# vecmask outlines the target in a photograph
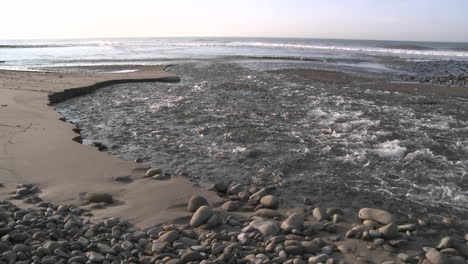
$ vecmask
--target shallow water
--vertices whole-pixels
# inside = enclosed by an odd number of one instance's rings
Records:
[[[92,94],[72,99],[56,106],[64,116],[77,123],[86,141],[99,141],[110,147],[109,152],[129,160],[141,158],[147,163],[164,169],[174,175],[184,175],[203,185],[217,181],[279,186],[287,203],[293,204],[300,201],[303,196],[311,197],[316,203],[352,206],[375,205],[400,209],[411,207],[420,212],[443,209],[452,213],[466,213],[468,208],[468,100],[463,98],[411,95],[360,89],[355,87],[326,85],[303,80],[298,77],[279,75],[245,68],[236,63],[204,62],[195,64],[184,64],[172,68],[182,77],[182,81],[176,84],[162,83],[121,84],[102,89]]]

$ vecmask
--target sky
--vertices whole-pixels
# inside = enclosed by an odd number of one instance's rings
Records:
[[[278,37],[360,39],[468,42],[468,0],[231,0],[81,0],[77,1],[63,0],[2,0],[0,20],[0,39],[54,39],[77,38],[130,37],[204,37],[214,36],[237,37]]]

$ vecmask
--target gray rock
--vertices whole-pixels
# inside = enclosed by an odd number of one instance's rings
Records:
[[[17,254],[13,251],[9,250],[11,251],[7,251],[2,254],[2,255],[8,262],[13,263],[14,263],[17,257]]]
[[[302,246],[298,245],[288,245],[290,246],[285,246],[284,251],[289,255],[302,255],[304,252],[304,250]]]
[[[130,177],[132,176],[117,176],[113,178],[113,181],[118,182],[125,183],[129,183],[133,181],[134,180]]]
[[[179,232],[175,230],[172,230],[165,233],[159,237],[159,241],[164,242],[171,243],[175,241],[179,238]]]
[[[222,209],[227,211],[230,212],[235,211],[242,207],[242,202],[238,201],[226,201],[221,207]]]
[[[99,253],[95,252],[87,252],[86,255],[88,259],[92,262],[96,262],[100,263],[104,261],[105,260],[105,256]]]
[[[310,264],[323,263],[330,257],[326,254],[320,254],[320,255],[312,257],[309,258],[308,261]]]
[[[270,209],[262,208],[264,209],[260,209],[256,211],[255,211],[254,215],[257,216],[268,218],[282,217],[281,213],[278,212],[274,210]]]
[[[454,243],[453,238],[449,237],[446,237],[442,238],[437,247],[437,249],[441,250],[439,249],[449,248],[453,247]]]
[[[0,222],[5,222],[9,220],[10,216],[8,213],[1,211],[0,212]]]
[[[76,257],[71,257],[68,261],[69,264],[75,263],[84,264],[87,262],[87,258],[83,256],[74,256]]]
[[[182,236],[184,237],[180,237],[178,241],[183,243],[188,246],[193,246],[198,245],[200,244],[198,240],[194,239],[193,239],[186,237]]]
[[[264,196],[260,199],[260,203],[262,206],[263,207],[271,209],[277,209],[279,206],[279,200],[276,196],[272,195],[267,195],[265,196]]]
[[[60,244],[56,241],[50,241],[46,242],[43,246],[45,248],[49,250],[50,252],[54,252],[56,249],[60,247]]]
[[[191,251],[182,255],[181,260],[185,263],[190,262],[199,261],[203,260],[203,257],[200,252],[196,251]]]
[[[276,187],[265,187],[256,192],[249,197],[249,200],[254,201],[260,201],[261,198],[269,194],[271,194],[276,188]]]
[[[221,219],[217,214],[213,214],[205,223],[208,228],[213,228],[219,226],[221,223]]]
[[[19,243],[23,242],[29,238],[29,236],[25,233],[21,232],[19,233],[15,233],[10,236],[10,239],[12,242]]]
[[[212,185],[211,189],[217,192],[221,193],[225,193],[227,192],[229,187],[226,183],[222,182],[218,182],[220,183],[216,183]]]
[[[259,231],[265,237],[276,236],[279,232],[280,230],[278,226],[275,221],[271,221],[253,220],[249,225],[253,227]]]
[[[58,249],[55,249],[53,253],[55,254],[53,255],[57,255],[56,256],[68,259],[70,257],[69,254],[68,254],[60,248],[56,248]]]
[[[294,229],[301,230],[303,226],[304,222],[304,215],[302,214],[295,213],[291,215],[281,224],[281,229],[282,229],[287,232],[288,232]]]
[[[157,174],[151,177],[152,179],[159,180],[165,180],[170,179],[170,174],[164,173],[166,174]]]
[[[178,259],[172,259],[168,261],[164,264],[181,264],[183,263],[182,260]]]
[[[198,195],[196,196],[192,196],[189,201],[188,203],[187,210],[190,212],[194,212],[199,208],[204,205],[208,205],[208,203],[206,199],[203,197]]]
[[[382,224],[389,224],[395,222],[396,219],[395,219],[394,215],[386,211],[380,209],[370,208],[363,208],[358,212],[358,217],[362,220],[373,220],[378,222]]]
[[[447,264],[449,263],[447,258],[441,253],[438,251],[434,249],[430,250],[429,250],[425,255],[427,259],[432,264]]]
[[[327,220],[330,218],[325,209],[319,207],[315,207],[317,208],[314,208],[312,213],[313,215],[318,221]]]
[[[211,207],[204,205],[205,206],[201,206],[193,215],[190,221],[190,225],[193,227],[197,227],[205,223],[213,214],[213,210]]]
[[[397,226],[394,224],[388,224],[378,229],[378,231],[380,231],[385,239],[392,239],[397,238],[400,236]]]
[[[145,174],[145,177],[149,177],[148,178],[153,176],[157,174],[162,174],[162,169],[158,168],[151,168],[147,170]]]
[[[17,244],[13,247],[13,251],[18,252],[28,252],[30,251],[30,247],[24,244]]]

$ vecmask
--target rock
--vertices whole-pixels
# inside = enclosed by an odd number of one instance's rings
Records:
[[[213,214],[205,223],[208,228],[213,228],[219,226],[221,224],[221,220],[219,216],[217,214]]]
[[[204,205],[208,205],[208,203],[206,199],[203,197],[198,195],[196,196],[192,196],[189,201],[188,203],[187,210],[190,212],[194,212],[199,208]]]
[[[193,215],[190,221],[190,226],[195,227],[197,227],[203,224],[213,215],[213,211],[211,207],[204,205],[205,206],[201,206]]]
[[[247,201],[248,200],[250,196],[249,192],[245,191],[240,191],[242,192],[237,193],[237,197],[241,200],[243,201]]]
[[[10,216],[8,213],[1,211],[0,212],[0,222],[5,222],[9,220]]]
[[[104,261],[105,260],[105,256],[99,253],[95,252],[87,252],[86,255],[88,259],[92,262],[95,262],[100,263]]]
[[[305,254],[315,254],[319,252],[320,252],[320,243],[316,240],[312,241],[301,241],[300,243],[303,248]]]
[[[271,221],[253,220],[249,225],[253,227],[259,231],[265,237],[276,236],[279,232],[280,230],[278,226],[275,221]]]
[[[58,248],[53,252],[54,254],[54,255],[59,257],[68,259],[70,256],[60,248]]]
[[[383,238],[388,239],[392,239],[397,238],[400,236],[397,226],[394,224],[389,224],[377,229],[383,234]]]
[[[454,244],[454,242],[452,238],[450,237],[445,237],[443,238],[442,238],[437,247],[437,249],[441,249],[448,248],[452,247]]]
[[[212,185],[211,189],[219,193],[223,193],[223,194],[227,192],[229,187],[226,183],[222,182],[218,182],[220,183],[216,183]]]
[[[170,179],[170,174],[164,173],[166,174],[157,174],[151,177],[152,179],[159,180],[165,180]]]
[[[243,188],[241,184],[235,184],[231,186],[230,186],[228,190],[228,193],[231,194],[235,195],[243,191],[244,188]]]
[[[280,216],[282,215],[278,212],[271,209],[260,209],[256,211],[255,211],[254,215],[257,216],[268,218],[282,217]]]
[[[285,252],[289,255],[302,255],[304,251],[303,247],[298,245],[289,245],[284,248]]]
[[[239,201],[227,201],[220,207],[223,209],[229,212],[238,210],[238,209],[242,207],[242,203]]]
[[[386,211],[380,209],[368,208],[363,208],[358,212],[358,217],[362,220],[373,220],[378,222],[382,224],[389,224],[395,222],[395,217],[390,213]]]
[[[183,263],[182,260],[178,259],[172,259],[168,261],[164,264],[181,264]]]
[[[260,199],[260,203],[262,206],[263,207],[271,209],[277,209],[279,206],[279,200],[276,196],[272,195],[267,195],[265,196],[264,196]]]
[[[309,258],[308,261],[310,264],[323,263],[330,257],[326,254],[320,254],[320,255],[312,257]]]
[[[15,233],[10,236],[10,239],[12,242],[19,243],[23,242],[29,238],[29,236],[25,233],[21,232],[19,233]]]
[[[399,225],[398,227],[398,231],[401,232],[412,231],[416,230],[416,225],[414,224],[406,224],[404,225]]]
[[[86,193],[84,197],[84,199],[90,202],[95,203],[102,203],[111,204],[114,202],[113,199],[112,195],[107,193]]]
[[[73,256],[75,257],[71,257],[68,261],[69,264],[73,263],[84,264],[87,262],[87,258],[83,256]]]
[[[441,253],[438,251],[434,249],[430,250],[425,254],[425,255],[428,261],[432,264],[447,264],[449,263],[447,258]]]
[[[330,218],[325,209],[319,207],[315,207],[317,208],[314,208],[312,213],[313,215],[318,221],[327,220]]]
[[[17,194],[23,196],[30,194],[30,189],[28,188],[21,188],[17,190],[16,193]]]
[[[175,230],[172,230],[165,233],[159,237],[159,241],[164,242],[172,243],[173,242],[179,238],[179,232]]]
[[[276,190],[276,187],[266,187],[252,194],[249,198],[249,200],[254,201],[260,201],[260,199],[264,196],[268,195],[269,194],[275,190]]]
[[[195,251],[191,251],[184,254],[183,254],[181,258],[182,262],[186,263],[190,262],[199,261],[203,260],[203,257],[200,252]]]
[[[303,226],[304,222],[304,215],[302,214],[295,213],[291,215],[281,224],[281,229],[282,229],[287,232],[288,232],[294,229],[301,230]]]
[[[151,168],[147,170],[145,174],[145,177],[149,178],[150,177],[155,176],[153,175],[160,174],[161,176],[162,172],[162,169],[158,168]]]

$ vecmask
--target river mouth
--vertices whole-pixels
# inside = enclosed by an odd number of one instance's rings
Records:
[[[468,111],[467,98],[395,93],[364,89],[356,85],[313,82],[294,75],[276,74],[244,67],[234,63],[206,62],[178,65],[172,68],[182,77],[181,83],[138,83],[113,85],[88,95],[74,98],[55,106],[67,119],[77,123],[86,142],[99,141],[109,147],[108,152],[128,160],[140,159],[151,166],[160,167],[172,175],[183,175],[202,185],[220,181],[261,186],[278,185],[285,204],[294,206],[302,202],[303,197],[309,197],[317,204],[347,208],[374,206],[398,211],[433,212],[462,216],[467,214],[468,188],[467,172],[468,166]]]

